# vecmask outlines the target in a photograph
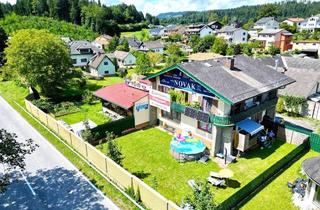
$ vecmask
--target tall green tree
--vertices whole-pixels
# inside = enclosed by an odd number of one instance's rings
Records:
[[[56,12],[55,13],[57,18],[60,20],[70,21],[70,5],[68,0],[56,0],[56,3],[55,8]]]
[[[129,52],[130,51],[129,44],[127,40],[128,39],[122,39],[120,42],[120,43],[117,47],[116,49],[122,51]]]
[[[26,165],[25,161],[26,155],[28,155],[35,151],[38,145],[34,143],[33,139],[27,139],[22,143],[17,141],[17,135],[13,133],[10,133],[4,129],[0,129],[0,164],[4,169],[4,173],[0,173],[0,192],[4,192],[11,181],[9,181],[11,172],[16,169],[24,170]]]
[[[259,9],[258,14],[258,18],[267,17],[277,17],[280,13],[279,7],[277,5],[273,4],[266,4],[264,5]]]
[[[6,59],[5,71],[15,77],[19,79],[21,83],[33,87],[39,87],[43,94],[54,99],[60,98],[64,93],[66,87],[73,77],[74,73],[71,68],[72,67],[72,63],[67,46],[63,42],[60,38],[52,34],[45,30],[27,29],[19,31],[10,39],[8,47],[5,49]]]
[[[226,51],[228,47],[228,45],[226,41],[224,39],[220,38],[216,38],[213,45],[211,49],[212,52],[223,55],[226,55]]]
[[[122,166],[123,154],[122,154],[120,149],[116,142],[112,139],[109,139],[107,145],[108,145],[107,150],[108,148],[107,152],[107,156],[108,156],[119,165]]]
[[[81,22],[81,10],[79,0],[71,0],[70,16],[70,20],[75,24],[80,24]]]
[[[149,57],[148,58],[147,54],[143,53],[139,53],[137,57],[136,64],[136,73],[141,75],[145,75],[151,72],[152,68],[151,70],[151,63]]]

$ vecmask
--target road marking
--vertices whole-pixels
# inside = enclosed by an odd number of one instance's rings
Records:
[[[25,181],[28,187],[34,196],[36,196],[36,194],[32,187],[31,186],[31,185],[28,181],[24,174],[23,175],[22,171],[19,171],[21,175]]]

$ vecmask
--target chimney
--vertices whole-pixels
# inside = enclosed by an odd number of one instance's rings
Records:
[[[223,63],[224,67],[228,68],[228,69],[232,70],[234,69],[234,65],[235,59],[232,55],[232,57],[226,57],[223,59]]]

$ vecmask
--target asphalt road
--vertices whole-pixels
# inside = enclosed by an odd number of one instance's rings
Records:
[[[25,210],[23,209],[33,210],[52,209],[57,210],[92,209],[96,210],[105,209],[115,210],[119,209],[115,204],[90,183],[88,179],[78,171],[76,167],[61,154],[22,117],[0,96],[0,129],[5,129],[10,132],[15,132],[18,136],[20,142],[30,138],[34,140],[39,146],[33,154],[27,156],[26,161],[26,171],[14,171],[12,182],[5,193],[0,195],[0,209]],[[2,169],[0,165],[0,174]]]

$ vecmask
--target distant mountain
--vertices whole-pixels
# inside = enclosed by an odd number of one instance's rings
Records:
[[[155,16],[160,19],[173,18],[181,17],[187,13],[189,12],[185,11],[182,11],[184,12],[174,12],[160,13],[159,15]]]

